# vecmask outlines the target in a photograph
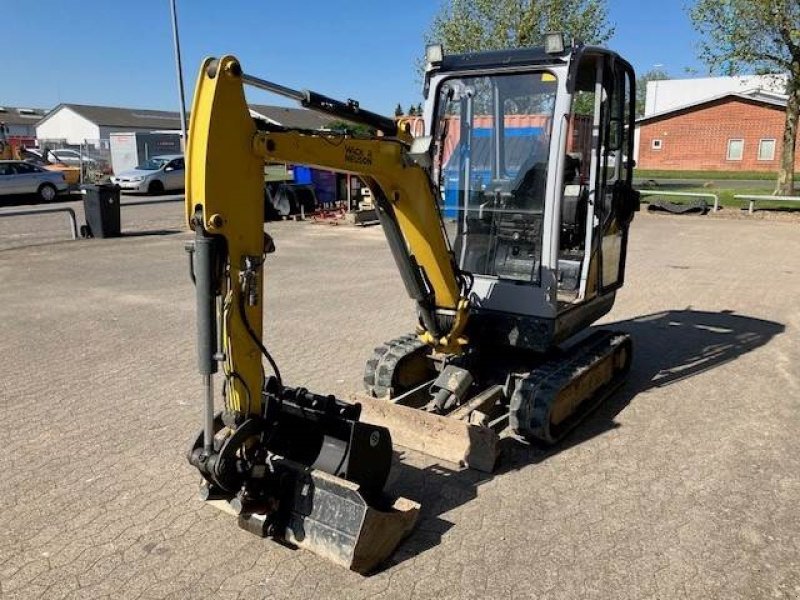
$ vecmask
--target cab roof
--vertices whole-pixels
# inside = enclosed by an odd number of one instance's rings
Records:
[[[562,65],[567,63],[569,56],[574,49],[570,46],[566,47],[563,52],[556,54],[547,53],[543,46],[487,51],[471,53],[451,54],[445,54],[441,62],[434,70],[441,72],[491,68],[492,67],[506,67],[536,65]]]

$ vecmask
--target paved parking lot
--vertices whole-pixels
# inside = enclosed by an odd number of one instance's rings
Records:
[[[634,224],[626,285],[607,323],[633,333],[637,352],[628,384],[552,453],[518,447],[506,456],[494,477],[454,469],[405,452],[392,477],[391,490],[424,503],[421,522],[383,571],[366,578],[239,530],[232,520],[196,500],[197,477],[184,458],[185,445],[199,425],[200,385],[195,371],[193,294],[187,271],[180,202],[123,208],[123,239],[69,241],[61,217],[0,219],[0,313],[3,323],[3,374],[0,380],[0,416],[5,425],[0,463],[0,597],[5,598],[541,598],[800,598],[800,260],[800,229],[796,223],[640,215]],[[278,245],[267,274],[266,336],[288,383],[344,395],[359,388],[362,365],[374,345],[410,329],[415,319],[379,230],[281,222],[270,227]]]
[[[85,223],[82,198],[79,194],[60,197],[62,201],[50,203],[26,204],[30,199],[23,197],[2,197],[3,201],[0,205],[0,251],[15,248],[45,245],[70,239],[70,231],[69,218],[65,212],[45,213],[40,215],[20,217],[2,217],[2,215],[19,210],[28,210],[37,211],[64,208],[71,208],[75,215],[78,228]],[[144,234],[149,235],[179,233],[184,226],[181,220],[183,195],[170,194],[161,196],[133,195],[121,195],[121,203],[125,208],[121,211],[123,232],[130,235]],[[172,207],[159,210],[153,208],[163,204]]]

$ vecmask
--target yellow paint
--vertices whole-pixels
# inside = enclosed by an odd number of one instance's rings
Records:
[[[306,165],[317,168],[358,175],[375,182],[392,204],[401,230],[412,254],[425,271],[433,289],[437,307],[454,310],[458,308],[459,291],[451,254],[441,227],[441,222],[430,180],[426,172],[406,157],[406,145],[396,140],[385,138],[345,138],[340,135],[322,133],[311,135],[304,132],[289,131],[281,132],[257,133],[254,147],[267,161]]]
[[[208,69],[213,60],[207,59],[201,67],[193,101],[188,137],[186,181],[186,220],[194,230],[193,218],[196,211],[200,211],[205,229],[211,233],[223,236],[226,241],[230,265],[231,297],[224,349],[230,368],[239,376],[231,380],[228,397],[230,409],[256,414],[260,412],[263,377],[260,351],[248,334],[239,315],[239,276],[245,256],[263,257],[264,247],[263,216],[263,160],[252,152],[252,140],[256,129],[246,104],[241,78],[235,74],[237,60],[227,55],[219,60],[216,77],[209,77]],[[262,272],[260,268],[255,284],[259,301],[256,306],[246,307],[248,321],[258,337],[262,336],[262,307],[263,293]]]

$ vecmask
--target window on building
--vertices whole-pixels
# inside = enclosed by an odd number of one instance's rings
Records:
[[[662,149],[663,144],[661,139],[653,139],[652,142],[651,146],[653,150],[658,150]]]
[[[775,156],[776,140],[774,139],[761,139],[759,143],[758,154],[758,161],[770,161],[774,160]]]
[[[744,139],[729,139],[728,142],[727,156],[727,160],[736,161],[742,160],[743,156],[744,144]]]

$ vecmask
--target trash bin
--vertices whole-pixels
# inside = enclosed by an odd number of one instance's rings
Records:
[[[83,195],[86,224],[82,231],[85,237],[95,237],[100,238],[119,237],[121,233],[120,216],[120,189],[112,184],[101,184],[97,185],[81,185],[81,191]]]

